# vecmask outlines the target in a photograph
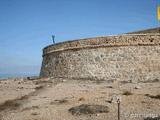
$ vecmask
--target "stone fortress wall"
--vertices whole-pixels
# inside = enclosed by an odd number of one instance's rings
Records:
[[[54,44],[48,46],[43,49],[43,60],[40,75],[42,77],[54,77],[59,78],[80,79],[103,80],[109,80],[132,81],[143,81],[148,80],[159,79],[160,75],[160,34],[153,32],[148,33],[142,33],[140,34],[134,33],[106,36],[88,38],[69,41]]]

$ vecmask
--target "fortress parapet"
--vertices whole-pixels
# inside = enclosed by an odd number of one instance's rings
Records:
[[[123,81],[140,81],[151,80],[156,79],[160,77],[160,34],[156,33],[151,33],[147,34],[147,33],[139,34],[126,34],[106,36],[97,37],[93,37],[62,42],[47,46],[43,50],[43,61],[40,74],[41,77],[54,77],[59,78],[80,79],[104,80],[115,80],[115,79]]]

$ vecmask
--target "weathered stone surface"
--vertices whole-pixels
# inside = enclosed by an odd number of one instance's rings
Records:
[[[104,113],[108,113],[109,111],[107,106],[99,105],[94,105],[82,104],[82,105],[70,108],[68,111],[74,115],[74,114],[78,115],[85,114],[89,114]]]
[[[109,36],[99,37],[69,41],[55,44],[44,48],[43,53],[43,61],[40,76],[43,77],[72,78],[75,79],[84,79],[103,80],[107,80],[134,81],[147,81],[160,78],[160,35],[150,35],[142,34],[140,35],[121,35]]]

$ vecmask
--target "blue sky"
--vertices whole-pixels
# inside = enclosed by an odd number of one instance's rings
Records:
[[[46,45],[52,44],[51,37],[52,33],[56,36],[54,41],[58,42],[80,38],[95,36],[100,36],[105,35],[116,34],[149,28],[153,27],[157,27],[158,23],[157,16],[157,6],[160,0],[0,0],[0,74],[33,73],[39,74],[42,58],[42,50]]]

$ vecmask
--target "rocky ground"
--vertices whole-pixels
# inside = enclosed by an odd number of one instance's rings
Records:
[[[0,120],[117,120],[118,118],[118,110],[117,99],[120,99],[120,120],[160,120],[160,80],[156,79],[156,80],[149,81],[136,83],[129,82],[109,81],[102,81],[80,80],[76,80],[60,79],[50,78],[42,79],[38,78],[20,78],[0,79]]]

